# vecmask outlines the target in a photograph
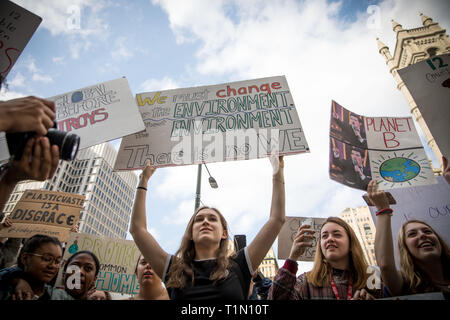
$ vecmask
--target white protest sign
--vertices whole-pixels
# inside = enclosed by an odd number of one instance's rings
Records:
[[[42,18],[8,0],[2,0],[0,3],[0,74],[3,79],[7,76],[9,72],[42,20]]]
[[[59,130],[70,132],[79,135],[81,139],[80,144],[80,149],[85,148],[131,134],[145,129],[145,127],[128,83],[127,79],[125,77],[98,84],[49,98],[47,98],[55,102],[56,114],[56,119]]]
[[[295,237],[299,227],[302,225],[305,220],[309,220],[308,223],[315,232],[314,236],[315,238],[311,243],[311,247],[305,249],[305,252],[300,256],[299,261],[313,261],[315,256],[317,241],[320,241],[320,230],[323,223],[327,220],[324,218],[318,218],[296,217],[286,217],[286,221],[281,230],[278,237],[278,259],[287,259],[289,255],[293,242],[294,237]]]
[[[285,76],[279,76],[208,86],[187,88],[136,94],[137,103],[146,127],[146,131],[128,136],[123,138],[115,164],[115,170],[134,170],[143,168],[147,159],[156,167],[252,159],[270,156],[273,150],[279,150],[279,155],[285,155],[309,152],[308,147]]]
[[[437,177],[438,183],[433,185],[421,186],[410,188],[403,188],[390,191],[390,192],[398,204],[390,206],[394,211],[391,219],[391,223],[394,251],[397,267],[399,268],[398,252],[397,245],[397,239],[398,233],[401,227],[406,221],[415,219],[428,223],[444,240],[448,244],[450,244],[450,186],[442,176]],[[376,223],[376,209],[373,205],[369,207],[374,222]]]
[[[70,233],[69,239],[66,245],[66,249],[63,256],[63,262],[60,269],[56,283],[59,287],[63,287],[63,272],[64,266],[70,256],[80,251],[85,250],[93,252],[99,260],[100,264],[100,269],[96,285],[97,290],[123,293],[135,295],[139,292],[139,283],[134,273],[140,254],[140,252],[133,241],[99,236],[83,233]]]
[[[330,136],[330,178],[346,185],[359,189],[366,190],[368,183],[373,179],[377,179],[380,190],[414,186],[427,185],[437,183],[434,174],[411,117],[372,117],[362,116],[351,112],[333,101]]]
[[[442,54],[444,55],[435,56],[402,69],[398,70],[399,77],[401,77],[417,105],[419,110],[436,142],[442,154],[448,157],[450,156],[450,96],[450,54]]]

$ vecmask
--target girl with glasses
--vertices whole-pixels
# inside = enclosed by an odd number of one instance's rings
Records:
[[[73,298],[62,289],[58,289],[48,285],[48,284],[58,273],[62,256],[62,247],[60,241],[56,238],[43,235],[34,235],[25,242],[19,254],[17,261],[17,268],[13,268],[5,269],[0,272],[0,300],[19,299],[50,300],[72,300]],[[20,280],[24,280],[31,290],[21,291],[16,296],[16,286]]]

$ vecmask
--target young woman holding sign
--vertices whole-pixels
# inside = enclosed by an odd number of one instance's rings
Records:
[[[249,246],[242,249],[232,256],[228,256],[228,225],[222,214],[215,208],[203,207],[197,210],[191,218],[184,234],[180,248],[175,255],[170,255],[163,250],[147,230],[145,202],[146,191],[148,181],[155,171],[148,163],[141,175],[132,214],[130,231],[138,248],[157,274],[165,283],[171,299],[221,299],[246,300],[252,275],[272,245],[285,221],[285,197],[283,168],[284,164],[283,157],[273,158],[272,164],[274,168],[272,200],[270,217]]]
[[[364,300],[375,299],[366,287],[370,275],[367,273],[368,265],[366,261],[360,244],[352,228],[342,219],[335,217],[329,217],[322,226],[320,232],[320,239],[317,243],[313,269],[309,272],[301,274],[297,279],[296,274],[298,269],[297,260],[311,244],[314,232],[310,225],[303,225],[299,228],[292,245],[289,257],[282,268],[278,272],[274,279],[269,295],[269,299],[274,300],[330,299],[345,300]]]
[[[368,187],[368,197],[375,205],[377,209],[377,230],[375,240],[375,251],[377,262],[380,267],[383,280],[390,293],[395,296],[441,291],[448,297],[450,290],[450,249],[443,239],[425,222],[417,220],[410,220],[404,223],[399,231],[397,242],[399,253],[399,258],[401,270],[397,270],[395,264],[393,243],[391,227],[391,218],[393,211],[389,205],[389,201],[385,192],[377,190],[376,180],[372,180]]]

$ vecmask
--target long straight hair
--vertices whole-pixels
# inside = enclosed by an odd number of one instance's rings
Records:
[[[215,211],[219,216],[223,229],[227,231],[228,235],[228,225],[225,219],[218,209],[206,206],[203,206],[196,210],[189,222],[184,234],[180,247],[177,251],[171,265],[168,275],[167,287],[183,289],[189,281],[194,285],[194,276],[193,265],[195,257],[195,245],[192,239],[192,231],[195,217],[197,213],[204,209],[210,209]],[[226,278],[228,274],[229,261],[228,256],[228,250],[229,240],[228,237],[225,239],[221,239],[217,256],[217,265],[211,274],[209,279],[215,284],[219,281]]]
[[[352,228],[343,220],[337,217],[329,217],[322,226],[320,232],[325,224],[330,222],[335,223],[343,227],[349,239],[349,264],[352,283],[355,290],[359,290],[365,287],[369,276],[367,272],[368,264],[366,260],[361,246]],[[317,287],[325,287],[331,285],[332,267],[326,260],[321,248],[320,234],[317,243],[313,269],[309,272],[306,275],[308,282]]]
[[[397,244],[399,252],[399,257],[401,272],[409,289],[413,293],[417,293],[429,291],[433,291],[434,290],[431,284],[430,277],[422,270],[417,265],[413,257],[407,247],[405,242],[406,238],[405,233],[406,226],[411,223],[419,223],[424,225],[431,229],[431,230],[437,237],[442,249],[440,258],[443,270],[445,275],[449,276],[450,262],[450,251],[449,247],[438,233],[428,224],[419,220],[409,220],[403,224],[398,233]],[[428,284],[423,279],[427,280]]]

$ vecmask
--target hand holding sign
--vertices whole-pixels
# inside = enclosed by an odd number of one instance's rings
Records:
[[[300,256],[304,253],[306,248],[311,247],[313,244],[312,240],[314,240],[314,236],[315,230],[311,229],[311,225],[303,224],[298,230],[294,238],[289,256],[289,259],[296,261],[298,260]]]
[[[377,182],[376,180],[371,180],[368,186],[368,196],[371,202],[376,206],[377,210],[379,210],[386,209],[390,207],[390,203],[387,194],[383,191],[378,191],[378,187]]]
[[[148,181],[154,173],[156,170],[156,168],[152,166],[151,166],[149,161],[147,161],[146,164],[146,166],[139,176],[139,180],[147,185]]]

